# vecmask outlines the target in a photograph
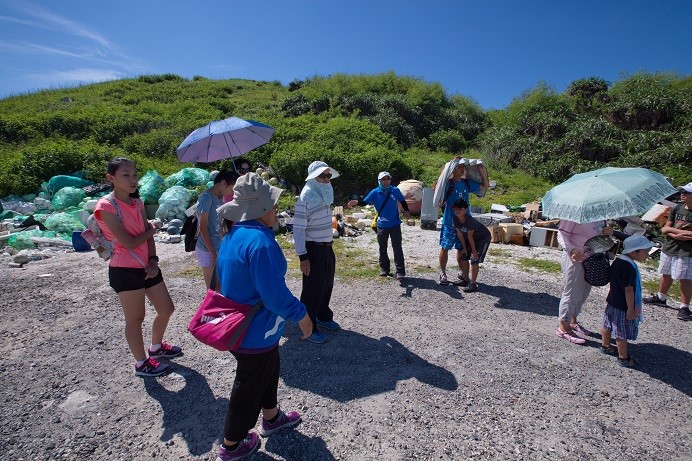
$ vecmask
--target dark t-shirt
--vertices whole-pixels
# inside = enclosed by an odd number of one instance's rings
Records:
[[[688,240],[678,240],[668,237],[667,237],[662,246],[662,250],[666,255],[680,257],[690,257],[692,250],[692,241]],[[680,204],[671,210],[671,214],[668,220],[672,222],[674,228],[679,229],[692,230],[692,211],[685,209],[685,204]]]
[[[467,231],[473,231],[474,242],[479,242],[490,241],[491,235],[487,228],[482,224],[471,216],[467,216],[465,223],[462,223],[455,214],[453,217],[453,224],[455,228],[460,230],[464,236],[465,239],[468,239]]]
[[[633,266],[627,261],[616,258],[611,266],[610,273],[610,289],[606,299],[607,303],[611,306],[623,311],[627,311],[627,303],[625,295],[625,288],[630,287],[635,288],[637,279],[637,272]]]

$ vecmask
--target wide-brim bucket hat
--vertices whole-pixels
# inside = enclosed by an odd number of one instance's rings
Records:
[[[634,251],[645,249],[647,250],[653,248],[653,243],[643,235],[633,235],[626,238],[623,243],[623,248],[621,252],[624,254],[628,254]]]
[[[321,161],[314,161],[309,165],[308,170],[308,175],[306,180],[314,179],[325,171],[328,171],[332,174],[331,179],[334,179],[340,175],[335,169],[328,166],[325,162]]]
[[[248,221],[261,217],[275,206],[283,190],[279,188],[272,186],[255,173],[251,172],[240,177],[237,181],[233,189],[234,191],[233,200],[216,209],[219,217],[236,222]]]

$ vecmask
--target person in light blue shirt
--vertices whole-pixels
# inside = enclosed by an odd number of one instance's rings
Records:
[[[277,220],[277,202],[283,189],[271,186],[259,176],[251,172],[240,177],[234,187],[234,200],[217,209],[219,217],[235,222],[221,243],[216,264],[220,285],[219,292],[237,303],[254,305],[262,302],[261,307],[254,316],[238,349],[231,351],[237,362],[234,382],[229,402],[224,431],[224,439],[219,449],[218,459],[238,459],[249,455],[260,447],[258,434],[250,431],[256,424],[260,411],[262,416],[258,431],[260,435],[266,436],[278,430],[296,425],[302,418],[296,411],[284,412],[279,409],[277,394],[280,370],[279,343],[286,321],[297,322],[305,340],[312,332],[313,326],[305,306],[290,291],[284,282],[288,263],[274,236],[273,227]],[[211,286],[217,286],[214,279]]]
[[[388,241],[391,237],[396,273],[396,278],[399,282],[405,278],[405,264],[402,243],[401,222],[398,205],[401,204],[404,211],[404,216],[408,219],[410,215],[407,203],[401,191],[391,184],[392,178],[389,172],[383,171],[378,174],[378,187],[369,192],[363,200],[367,204],[373,204],[377,213],[377,237],[379,248],[379,256],[380,276],[386,277],[390,275],[390,260],[388,254]]]
[[[210,286],[210,282],[217,256],[217,252],[221,244],[221,240],[224,234],[223,227],[216,210],[223,204],[223,197],[233,193],[233,187],[239,175],[235,171],[223,170],[215,176],[213,186],[200,194],[196,206],[196,211],[198,219],[198,236],[195,248],[195,256],[202,270],[207,288]]]

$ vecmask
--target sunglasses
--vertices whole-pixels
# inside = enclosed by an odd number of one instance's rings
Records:
[[[331,173],[323,173],[319,175],[318,174],[318,178],[323,179],[331,179],[332,175]]]
[[[238,168],[238,173],[245,174],[249,172],[250,172],[250,168]]]

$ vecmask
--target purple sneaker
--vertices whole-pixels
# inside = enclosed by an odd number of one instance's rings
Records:
[[[238,460],[246,457],[257,451],[260,445],[260,440],[258,435],[253,432],[249,432],[247,436],[242,440],[234,450],[230,451],[220,445],[216,461],[229,461]]]
[[[287,413],[280,411],[278,418],[274,423],[268,423],[263,417],[259,429],[259,434],[264,437],[265,437],[281,429],[294,426],[300,422],[301,418],[300,414],[294,411]]]

